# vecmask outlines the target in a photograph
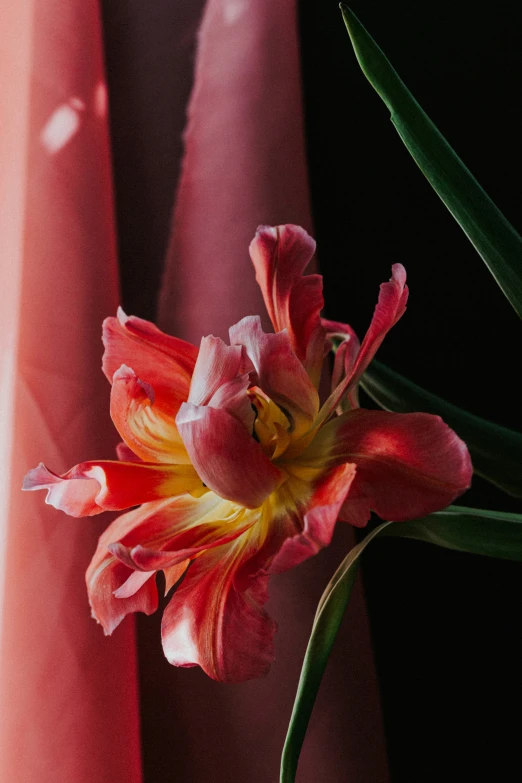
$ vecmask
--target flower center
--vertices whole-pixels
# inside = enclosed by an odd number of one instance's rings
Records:
[[[256,415],[254,423],[253,435],[271,460],[275,460],[283,454],[291,440],[291,423],[283,411],[258,387],[254,386],[247,392]]]

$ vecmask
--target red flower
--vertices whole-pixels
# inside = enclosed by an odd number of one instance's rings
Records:
[[[249,249],[275,334],[264,333],[258,316],[247,317],[230,329],[230,346],[212,336],[203,338],[199,350],[186,342],[166,335],[146,321],[120,313],[104,322],[104,372],[112,383],[111,416],[124,441],[118,453],[123,461],[82,462],[60,477],[41,465],[27,474],[24,489],[47,489],[47,502],[75,517],[139,506],[117,518],[104,532],[86,577],[93,614],[110,634],[128,612],[154,612],[158,603],[155,572],[164,571],[167,591],[183,577],[163,615],[163,647],[169,662],[181,666],[200,665],[212,678],[234,682],[264,675],[272,662],[275,625],[264,610],[269,575],[296,565],[329,543],[337,518],[364,527],[372,510],[384,518],[400,522],[444,508],[470,485],[471,465],[465,444],[437,417],[423,413],[405,415],[358,409],[356,384],[388,331],[404,313],[407,296],[404,267],[396,264],[390,282],[383,284],[370,327],[361,345],[349,326],[321,320],[322,280],[318,275],[302,276],[315,248],[315,242],[300,227],[290,226],[260,227]],[[334,366],[332,394],[321,408],[317,390],[325,352],[334,336],[342,340]],[[341,401],[351,409],[341,414]]]

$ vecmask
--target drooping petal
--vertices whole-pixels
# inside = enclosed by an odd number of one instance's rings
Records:
[[[174,665],[186,667],[199,665],[211,678],[221,681],[237,682],[266,675],[274,656],[273,637],[277,627],[263,608],[267,598],[268,572],[260,572],[256,563],[252,566],[249,556],[249,533],[235,542],[206,552],[192,563],[185,578],[171,599],[163,614],[162,629],[163,649],[168,660]]]
[[[404,267],[400,264],[394,264],[392,268],[392,277],[390,281],[381,285],[378,300],[370,326],[365,336],[350,373],[346,375],[324,404],[319,415],[317,424],[320,425],[329,418],[343,398],[358,381],[364,371],[371,361],[387,333],[404,314],[408,297],[408,289],[406,285],[406,273]]]
[[[162,498],[174,496],[187,492],[198,494],[205,490],[193,466],[189,465],[164,465],[110,461],[91,461],[78,464],[61,476],[47,469],[42,463],[37,467],[28,472],[24,480],[23,490],[47,489],[46,503],[74,517],[94,515],[106,510],[120,510]]]
[[[300,226],[284,225],[275,227],[260,226],[250,246],[250,253],[256,272],[256,278],[262,292],[269,315],[276,331],[287,329],[293,349],[308,371],[315,386],[319,384],[323,355],[324,331],[321,323],[320,312],[323,306],[322,279],[320,275],[302,276],[315,251],[315,242]]]
[[[190,461],[172,415],[165,413],[165,408],[156,404],[155,391],[151,385],[142,381],[129,366],[123,365],[114,373],[111,394],[111,405],[110,410],[112,419],[121,436],[131,451],[143,460],[148,462],[189,463]]]
[[[177,419],[177,425],[192,462],[203,482],[221,497],[235,502],[248,508],[257,508],[265,499],[285,479],[285,474],[272,464],[252,435],[238,420],[224,410],[205,406],[196,406],[191,403],[185,403],[181,406]]]
[[[113,521],[99,538],[98,546],[86,573],[86,579],[89,601],[93,616],[103,627],[106,634],[111,634],[127,614],[139,611],[150,614],[156,610],[158,603],[158,595],[155,581],[152,574],[143,577],[141,572],[134,571],[115,557],[108,549],[108,545],[114,540],[142,524],[152,514],[166,502],[151,503],[122,515]],[[135,573],[143,580],[141,584],[132,584],[131,580],[136,580]]]
[[[330,543],[340,510],[356,474],[356,464],[347,463],[339,466],[326,474],[316,485],[311,498],[303,514],[303,522],[302,529],[294,535],[286,539],[272,562],[270,569],[270,573],[279,573],[295,566],[312,556]]]
[[[263,507],[258,522],[240,538],[228,545],[207,551],[193,562],[181,586],[174,595],[164,614],[162,635],[165,654],[170,662],[179,666],[201,666],[210,677],[224,681],[240,681],[265,675],[273,658],[273,637],[276,627],[263,608],[267,598],[268,573],[285,570],[314,554],[330,540],[339,509],[349,489],[355,470],[354,465],[341,465],[320,479],[312,489],[297,478],[291,487],[292,478],[277,491]]]
[[[103,327],[103,340],[105,347],[103,362],[103,371],[111,383],[115,372],[124,364],[129,365],[141,380],[154,388],[156,405],[167,415],[175,417],[180,403],[188,398],[190,382],[198,351],[193,345],[182,340],[165,334],[150,322],[133,316],[128,316],[119,308],[117,318],[112,317],[105,320]]]
[[[239,420],[251,431],[253,425],[254,415],[247,394],[249,383],[249,376],[246,370],[246,360],[244,348],[240,345],[227,346],[221,339],[213,336],[207,336],[202,339],[197,361],[193,373],[188,401],[196,405],[207,405],[218,408],[222,408]]]
[[[346,462],[357,463],[357,472],[340,517],[360,526],[366,523],[371,509],[385,520],[400,521],[416,518],[444,508],[469,487],[472,473],[472,466],[466,445],[439,417],[424,413],[399,414],[382,411],[369,411],[358,409],[331,420],[318,433],[308,448],[297,458],[296,463],[304,469],[319,465],[331,466]]]
[[[254,367],[259,387],[280,407],[289,415],[295,436],[309,429],[317,413],[319,406],[319,397],[316,389],[293,350],[287,332],[283,331],[273,334],[263,332],[259,316],[247,316],[230,328],[230,340],[232,344],[243,345]]]
[[[101,622],[107,633],[111,633],[126,614],[136,611],[153,612],[157,606],[157,592],[153,571],[135,570],[136,566],[132,561],[124,562],[114,555],[111,549],[116,542],[129,551],[140,546],[154,548],[168,545],[188,531],[217,518],[225,522],[233,520],[238,508],[209,492],[198,499],[187,495],[147,503],[118,517],[109,525],[100,538],[96,552],[87,572],[87,583],[90,601],[94,616]],[[167,587],[172,586],[182,575],[188,565],[188,559],[166,569]]]

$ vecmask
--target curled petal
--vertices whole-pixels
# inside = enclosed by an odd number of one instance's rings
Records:
[[[117,598],[129,598],[135,595],[139,590],[156,572],[155,570],[147,571],[134,571],[134,569],[128,578],[119,588],[114,591],[114,596]]]
[[[351,374],[353,368],[360,349],[360,343],[354,330],[347,324],[321,319],[326,332],[326,339],[329,351],[335,341],[339,342],[335,356],[331,382],[332,393],[343,379]],[[347,395],[350,407],[353,409],[359,407],[357,386],[353,386]]]
[[[256,278],[262,292],[269,315],[276,331],[288,330],[292,347],[308,371],[316,387],[319,382],[323,356],[324,331],[321,323],[320,312],[323,306],[322,279],[320,275],[302,276],[315,251],[315,242],[301,227],[293,225],[283,225],[275,227],[260,226],[250,246],[250,253],[256,272]]]
[[[93,616],[103,627],[106,634],[111,634],[127,614],[140,611],[150,616],[158,607],[158,595],[155,581],[152,574],[144,575],[133,570],[121,562],[107,549],[116,529],[121,536],[125,530],[130,530],[150,514],[150,508],[146,505],[118,517],[105,531],[99,539],[98,546],[86,573],[86,579],[89,601]],[[149,506],[156,506],[159,504],[149,504]]]
[[[185,578],[171,599],[163,614],[162,637],[165,655],[172,664],[185,667],[198,665],[212,678],[220,681],[237,682],[266,675],[274,656],[273,637],[277,627],[263,608],[267,598],[267,572],[259,572],[257,564],[253,566],[249,556],[249,533],[235,543],[208,551],[193,562]]]
[[[124,589],[136,573],[123,564],[110,553],[105,546],[99,545],[86,573],[86,582],[92,615],[103,627],[105,634],[110,635],[124,618],[128,614],[140,611],[148,615],[152,614],[158,607],[158,594],[155,579],[150,575],[143,579],[141,585],[133,584],[128,590]],[[121,596],[115,595],[121,590]]]
[[[78,464],[63,475],[58,475],[49,470],[42,464],[28,472],[23,483],[23,490],[47,489],[46,503],[74,517],[94,515],[106,510],[119,510],[166,497],[174,496],[187,492],[199,493],[205,490],[192,465],[161,465],[141,463],[129,463],[113,461],[91,461]]]
[[[208,405],[226,410],[251,430],[254,419],[254,414],[246,393],[250,382],[248,372],[245,371],[245,361],[244,350],[241,345],[234,345],[228,346],[219,338],[212,336],[202,338],[200,349],[192,378],[188,402],[198,405]]]
[[[339,513],[356,473],[356,465],[348,463],[333,469],[317,483],[312,496],[303,515],[303,522],[302,529],[294,535],[286,539],[272,562],[270,569],[270,573],[279,573],[295,566],[312,556],[330,543]]]
[[[327,420],[340,403],[345,395],[355,386],[362,374],[373,358],[387,333],[404,314],[408,297],[408,289],[406,285],[406,273],[404,267],[400,264],[394,264],[392,268],[392,277],[390,281],[381,285],[378,301],[370,326],[365,336],[351,370],[339,384],[322,407],[317,424],[320,425]]]
[[[139,379],[131,368],[123,365],[114,373],[111,394],[111,417],[122,438],[133,453],[143,460],[149,462],[190,463],[184,444],[175,425],[175,419],[160,406],[155,404],[155,393],[153,387]]]
[[[357,463],[357,473],[340,516],[358,526],[366,525],[371,509],[385,520],[401,521],[416,518],[444,508],[469,487],[472,473],[472,466],[466,445],[439,417],[424,413],[399,414],[382,411],[368,411],[360,409],[343,414],[327,423],[298,460],[301,466],[320,464],[332,465],[348,462]]]
[[[122,589],[137,572],[131,570],[107,551],[104,554],[98,552],[86,573],[86,579],[92,615],[103,627],[105,634],[110,635],[128,613],[141,612],[149,616],[158,608],[158,596],[156,584],[152,574],[148,575],[139,586],[135,585],[131,589],[126,591]],[[121,589],[121,596],[115,595]]]
[[[175,416],[181,402],[188,398],[190,382],[198,352],[194,346],[180,339],[165,334],[150,322],[133,316],[127,316],[120,307],[116,318],[112,317],[105,320],[103,326],[103,340],[105,347],[103,362],[103,371],[111,383],[115,372],[124,364],[129,365],[143,382],[152,386],[155,392],[155,402],[165,415]]]
[[[262,329],[259,316],[247,316],[230,328],[230,343],[243,345],[254,367],[257,378],[257,383],[270,398],[290,416],[294,436],[309,429],[317,413],[319,406],[319,397],[316,389],[291,347],[288,333],[284,331],[273,334],[266,334]]]
[[[272,464],[251,434],[240,422],[224,410],[205,406],[196,406],[190,403],[185,403],[181,406],[177,419],[177,425],[192,462],[203,482],[221,497],[235,502],[248,508],[254,508],[260,506],[264,500],[285,478],[285,474]]]

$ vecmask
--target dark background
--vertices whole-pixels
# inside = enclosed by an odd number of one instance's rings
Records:
[[[389,119],[389,113],[360,70],[335,3],[300,1],[305,108],[313,210],[329,318],[349,321],[362,336],[370,318],[379,283],[388,278],[391,264],[400,260],[409,272],[410,300],[406,315],[384,342],[378,358],[411,379],[470,411],[520,430],[520,366],[521,323],[477,254],[411,159]],[[483,779],[506,781],[521,778],[520,748],[522,572],[519,564],[449,552],[414,541],[376,541],[365,555],[364,578],[381,691],[393,783]],[[411,0],[389,3],[355,0],[351,5],[425,110],[510,221],[520,232],[521,122],[520,102],[522,10],[520,4],[501,2],[486,7],[466,0],[419,3]],[[472,489],[461,502],[471,506],[520,511],[521,504],[475,477]]]
[[[389,278],[391,264],[400,260],[407,269],[411,294],[408,312],[384,343],[378,358],[417,382],[468,410],[520,430],[520,323],[475,251],[420,173],[390,123],[388,112],[358,68],[335,0],[299,0],[307,142],[314,217],[329,317],[350,322],[362,337],[369,322],[380,282]],[[522,573],[521,565],[448,552],[413,541],[376,541],[365,555],[364,578],[376,655],[393,783],[472,780],[476,775],[499,783],[519,778],[522,766],[519,753],[522,643],[520,630]],[[430,2],[354,0],[352,7],[391,60],[407,85],[506,216],[520,231],[521,123],[520,103],[522,6],[511,1],[484,6],[468,0]],[[188,47],[187,15],[195,33],[203,0],[104,0],[104,17],[124,303],[126,311],[152,319],[169,230],[181,145],[178,106],[187,102],[191,79],[175,71],[176,46]],[[521,505],[477,478],[463,504],[518,511]],[[153,764],[145,746],[145,769],[152,783]],[[183,18],[184,39],[176,35]],[[144,739],[151,728],[143,718]]]

